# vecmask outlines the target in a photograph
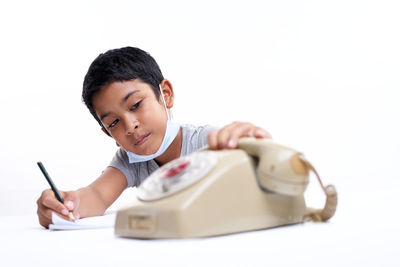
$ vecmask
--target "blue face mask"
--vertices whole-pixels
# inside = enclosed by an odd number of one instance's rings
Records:
[[[177,135],[180,129],[180,125],[177,123],[170,120],[168,120],[167,123],[166,131],[164,137],[164,138],[160,147],[156,153],[149,155],[141,155],[130,152],[127,152],[128,157],[129,159],[129,163],[135,163],[152,160],[153,159],[164,153],[171,144]]]
[[[164,97],[160,86],[160,91],[161,95],[168,118],[164,137],[162,143],[159,148],[158,151],[153,154],[149,155],[141,155],[126,151],[129,159],[129,163],[135,163],[147,161],[151,160],[159,156],[164,153],[171,144],[179,132],[180,128],[180,126],[178,123],[171,120],[171,117],[167,109]]]

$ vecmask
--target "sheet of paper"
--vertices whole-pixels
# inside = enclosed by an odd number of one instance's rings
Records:
[[[52,224],[48,225],[50,230],[73,230],[86,229],[105,228],[114,227],[115,221],[116,213],[112,213],[101,216],[97,216],[85,218],[80,219],[73,222],[64,219],[53,213],[52,216]]]

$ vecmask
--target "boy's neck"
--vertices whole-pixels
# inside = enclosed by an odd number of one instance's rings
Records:
[[[179,158],[181,154],[182,144],[182,128],[180,128],[178,134],[175,138],[174,140],[168,148],[163,154],[156,158],[155,159],[156,163],[160,166],[161,166],[175,159]]]

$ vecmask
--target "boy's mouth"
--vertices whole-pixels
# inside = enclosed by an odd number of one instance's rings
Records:
[[[143,135],[137,139],[134,143],[135,146],[140,145],[144,143],[148,140],[148,138],[150,135],[150,133]]]

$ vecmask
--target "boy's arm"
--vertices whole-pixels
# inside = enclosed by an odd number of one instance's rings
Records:
[[[121,194],[127,186],[127,182],[125,177],[122,172],[117,169],[112,167],[108,167],[93,183],[86,187],[79,189],[77,192],[79,196],[79,204],[77,212],[81,218],[84,217],[103,215],[106,210]]]

